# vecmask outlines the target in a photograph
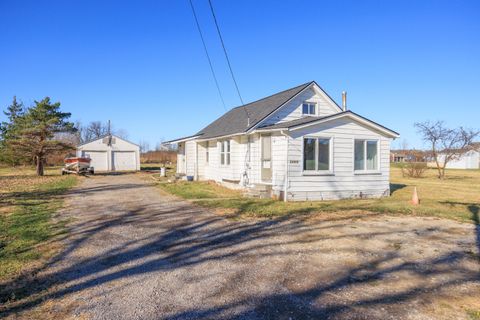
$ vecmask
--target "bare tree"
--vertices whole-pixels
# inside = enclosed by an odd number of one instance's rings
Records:
[[[140,140],[139,143],[140,149],[140,153],[145,153],[149,151],[150,150],[150,146],[148,141],[142,140]]]
[[[79,120],[75,124],[76,131],[75,136],[76,134],[77,143],[84,143],[90,141],[95,140],[104,136],[108,134],[109,132],[119,137],[124,139],[128,139],[128,134],[126,130],[122,129],[115,129],[110,125],[109,129],[109,122],[93,121],[87,124],[89,125],[83,125]]]
[[[100,121],[91,121],[85,130],[88,132],[88,138],[90,138],[86,141],[90,140],[97,139],[108,134],[110,129],[108,123],[103,123]]]
[[[454,129],[447,128],[442,120],[432,123],[427,121],[420,123],[415,123],[418,132],[422,135],[422,139],[426,142],[430,144],[431,151],[431,155],[434,159],[438,170],[438,177],[442,180],[445,176],[445,168],[450,161],[458,159],[466,153],[471,150],[473,141],[480,133],[480,131],[471,129],[465,129],[461,127]]]
[[[111,133],[123,139],[127,139],[126,140],[130,137],[129,136],[128,132],[124,129],[116,129],[114,130],[112,129]]]

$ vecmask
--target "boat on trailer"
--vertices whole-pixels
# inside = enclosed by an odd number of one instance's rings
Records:
[[[62,169],[62,175],[67,174],[73,173],[74,174],[94,174],[94,168],[90,166],[91,160],[90,158],[76,157],[69,157],[64,159],[65,166]]]

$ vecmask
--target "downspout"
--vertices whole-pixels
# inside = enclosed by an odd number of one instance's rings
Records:
[[[282,130],[279,132],[284,136],[286,137],[287,148],[286,149],[285,171],[284,186],[284,202],[287,202],[287,198],[288,198],[287,194],[288,190],[288,179],[289,169],[288,171],[289,165],[288,155],[289,143],[289,135],[284,132],[286,131]]]
[[[247,135],[247,148],[245,156],[244,164],[243,181],[243,186],[246,187],[250,184],[250,178],[248,172],[250,169],[251,158],[250,151],[250,145],[251,139],[250,135]]]

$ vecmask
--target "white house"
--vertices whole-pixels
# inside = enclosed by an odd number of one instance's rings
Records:
[[[480,146],[478,149],[474,149],[467,152],[457,159],[451,160],[447,163],[446,168],[451,169],[480,169]],[[439,153],[438,160],[439,158],[439,163],[443,163],[445,159],[445,155]],[[436,166],[436,164],[433,165]]]
[[[256,190],[261,190],[271,196],[280,198],[286,201],[299,200],[316,200],[358,197],[380,197],[389,195],[390,143],[392,139],[399,137],[398,133],[346,109],[346,99],[344,99],[344,108],[339,107],[316,82],[312,81],[245,105],[234,108],[194,135],[170,141],[178,144],[177,171],[179,175],[191,176],[194,180],[214,180],[229,187]]]
[[[140,170],[140,148],[138,145],[114,135],[106,135],[102,137],[82,144],[77,147],[77,156],[91,158],[91,164],[94,168],[95,172],[122,171],[135,171]]]

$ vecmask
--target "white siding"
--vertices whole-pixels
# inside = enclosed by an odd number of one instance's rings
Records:
[[[449,161],[447,164],[446,168],[451,169],[479,169],[480,167],[480,152],[472,150],[468,152],[464,155],[458,159]],[[439,161],[442,166],[443,166],[443,162],[445,158],[445,156],[443,155],[439,155]]]
[[[316,200],[358,197],[378,197],[389,194],[389,161],[390,139],[384,137],[380,134],[350,120],[342,119],[292,132],[288,150],[289,160],[289,169],[288,200]],[[303,170],[303,139],[305,135],[312,136],[331,137],[333,145],[333,174],[327,175],[304,175]],[[353,165],[354,139],[377,139],[379,143],[379,169],[377,173],[365,174],[355,173]]]
[[[245,135],[230,138],[230,165],[222,165],[220,160],[221,150],[221,143],[226,139],[218,140],[210,140],[209,145],[209,163],[206,162],[206,142],[198,142],[198,178],[201,180],[214,180],[221,183],[231,183],[243,186],[246,172],[247,176],[245,183],[250,184],[262,183],[260,172],[260,164],[261,150],[260,135],[256,134],[250,136],[250,155],[248,151],[248,137]],[[275,157],[280,156],[281,148],[286,149],[280,144],[286,140],[283,136],[273,135],[272,138],[272,176],[274,180],[279,180],[283,185],[284,175],[284,168],[285,158],[281,159]],[[186,146],[186,164],[188,175],[193,175],[193,171],[195,167],[195,148],[192,141]],[[181,143],[179,149],[178,161],[177,165],[181,167],[183,147]],[[277,173],[278,169],[282,172]],[[178,172],[182,172],[179,168]]]
[[[185,161],[186,169],[185,167],[186,172],[185,172],[187,176],[195,176],[196,170],[196,146],[197,142],[192,140],[185,142]]]
[[[198,149],[197,153],[198,159],[198,179],[201,180],[206,180],[205,178],[206,158],[206,142],[200,142],[197,147]]]
[[[315,102],[317,105],[317,116],[325,116],[341,112],[341,111],[337,106],[333,105],[330,101],[320,94],[316,93],[314,89],[307,89],[301,94],[271,115],[271,116],[262,123],[262,126],[267,125],[289,121],[295,120],[303,117],[302,110],[302,104],[306,101],[311,102]]]
[[[109,171],[114,170],[112,164],[113,160],[112,155],[115,152],[130,152],[129,154],[132,159],[130,159],[135,165],[136,170],[140,170],[140,149],[138,145],[132,143],[120,138],[116,136],[113,136],[112,143],[110,146],[101,138],[79,146],[77,148],[77,156],[81,156],[84,154],[99,152],[105,152],[107,157],[106,161],[107,161],[106,167],[103,165],[99,171]],[[101,162],[105,156],[103,153]]]
[[[180,174],[186,174],[186,165],[185,160],[186,162],[185,151],[185,143],[180,143],[178,144],[177,157],[177,173]]]
[[[218,142],[215,140],[211,140],[209,143],[209,162],[205,164],[205,174],[204,179],[207,180],[212,180],[219,181],[219,174],[218,169],[220,162],[220,152],[218,146]]]
[[[240,137],[233,137],[228,139],[224,139],[216,141],[216,148],[215,152],[217,159],[215,169],[214,178],[216,181],[223,182],[239,183],[241,179],[242,174],[244,170],[245,149],[245,145]],[[221,164],[221,158],[220,160],[221,150],[221,143],[226,140],[230,140],[230,164]]]

